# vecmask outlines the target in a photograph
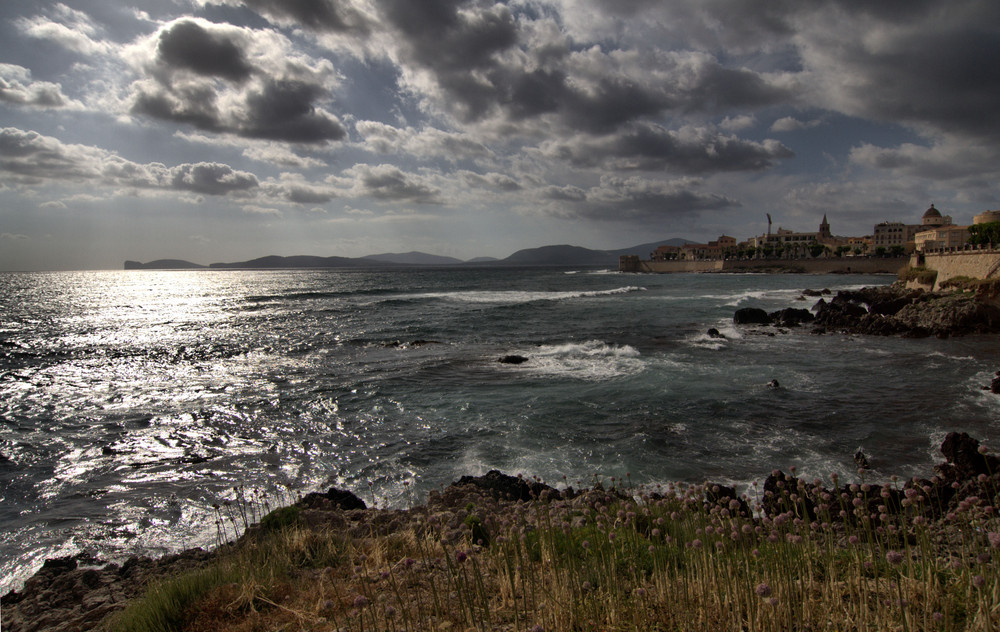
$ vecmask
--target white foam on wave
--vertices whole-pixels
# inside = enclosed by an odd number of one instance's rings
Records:
[[[417,294],[396,295],[393,299],[437,299],[479,304],[496,304],[503,305],[528,303],[538,301],[554,301],[581,298],[588,298],[620,295],[646,291],[646,288],[637,286],[625,286],[606,290],[574,291],[480,291],[476,290],[449,292],[432,292]]]
[[[628,345],[610,345],[598,339],[584,342],[553,345],[544,345],[531,349],[520,350],[515,353],[528,357],[528,362],[518,366],[521,370],[535,374],[548,375],[573,378],[588,381],[596,381],[638,373],[647,366],[639,351]]]

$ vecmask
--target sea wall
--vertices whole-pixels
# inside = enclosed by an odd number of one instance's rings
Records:
[[[869,274],[882,273],[895,274],[909,262],[907,257],[878,258],[874,257],[857,257],[806,259],[764,259],[734,260],[654,261],[641,260],[634,257],[621,257],[620,270],[626,272],[668,273],[701,272],[775,272],[816,274],[835,273],[848,273]]]
[[[995,249],[983,250],[971,248],[967,250],[955,250],[928,252],[923,255],[923,265],[928,269],[938,271],[934,289],[939,289],[941,283],[950,279],[962,276],[979,279],[997,278],[1000,274],[1000,250]]]

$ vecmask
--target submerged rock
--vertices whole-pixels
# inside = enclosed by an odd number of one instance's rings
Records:
[[[770,324],[771,318],[765,310],[758,308],[749,307],[739,309],[734,313],[733,322],[738,325],[759,324]]]
[[[518,365],[527,362],[529,358],[519,355],[513,355],[509,355],[503,356],[497,361],[500,363],[507,364],[511,364]]]

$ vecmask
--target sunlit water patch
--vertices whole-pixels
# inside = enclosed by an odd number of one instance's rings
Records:
[[[853,451],[862,445],[880,474],[928,473],[945,432],[959,428],[987,440],[996,432],[1000,398],[982,389],[997,370],[994,338],[919,340],[812,334],[807,326],[778,333],[772,328],[735,327],[731,316],[738,307],[809,308],[817,301],[802,290],[842,289],[892,281],[892,277],[764,275],[630,275],[607,270],[474,268],[359,271],[246,271],[53,273],[0,275],[0,453],[0,568],[3,591],[16,586],[47,558],[85,551],[109,560],[213,544],[219,536],[212,505],[245,493],[274,504],[329,486],[349,488],[371,504],[405,507],[440,485],[494,468],[574,485],[626,476],[635,484],[709,479],[749,486],[775,468],[794,465],[807,476],[851,475]],[[513,353],[527,359],[517,366],[497,361]]]

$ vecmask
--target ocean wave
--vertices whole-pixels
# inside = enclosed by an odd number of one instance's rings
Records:
[[[517,367],[522,371],[537,375],[564,377],[589,381],[596,381],[635,374],[643,370],[647,364],[638,350],[629,345],[610,345],[598,339],[589,341],[540,346],[529,350],[520,350],[515,353],[528,358],[527,362]]]
[[[631,286],[625,286],[606,290],[556,291],[517,291],[505,290],[497,291],[477,290],[446,292],[431,292],[416,294],[395,295],[391,300],[398,301],[443,300],[476,304],[520,304],[541,301],[557,301],[581,298],[590,298],[619,295],[646,291],[645,287]]]

